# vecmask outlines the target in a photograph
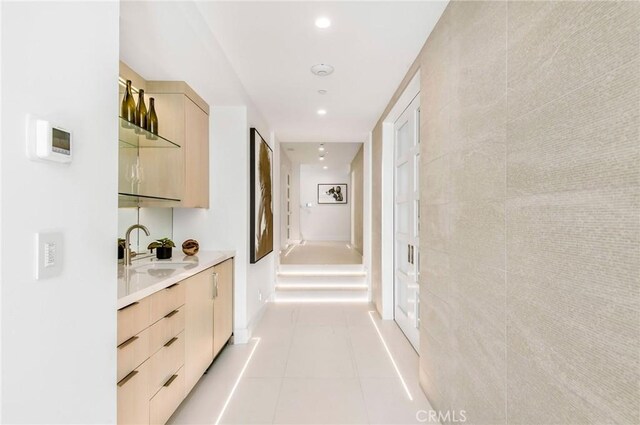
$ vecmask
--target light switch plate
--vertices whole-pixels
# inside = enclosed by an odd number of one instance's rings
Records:
[[[46,279],[60,275],[62,272],[64,245],[63,247],[63,235],[59,232],[41,232],[36,235],[36,259],[35,276],[36,280]]]

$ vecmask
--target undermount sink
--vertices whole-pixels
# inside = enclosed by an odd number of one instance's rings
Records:
[[[197,263],[183,262],[165,262],[157,261],[159,262],[154,262],[131,266],[130,269],[136,273],[146,273],[155,277],[166,277],[170,276],[176,272],[190,269],[197,266]]]

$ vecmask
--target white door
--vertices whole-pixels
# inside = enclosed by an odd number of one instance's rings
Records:
[[[395,142],[394,151],[395,170],[394,187],[394,312],[396,322],[417,351],[419,342],[419,231],[419,137],[419,95],[416,96],[394,125]]]

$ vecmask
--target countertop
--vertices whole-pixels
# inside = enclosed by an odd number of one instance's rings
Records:
[[[153,257],[133,261],[132,266],[126,267],[122,264],[118,264],[118,295],[117,308],[120,309],[144,298],[175,283],[185,279],[235,256],[235,251],[200,251],[196,256],[186,256],[178,249],[173,249],[172,259],[166,260],[159,260]]]

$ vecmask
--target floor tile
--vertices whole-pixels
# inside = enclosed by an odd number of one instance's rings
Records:
[[[222,424],[271,424],[273,420],[279,393],[282,381],[280,378],[243,378],[240,382],[220,422]]]
[[[363,424],[367,423],[367,415],[359,380],[354,378],[348,379],[290,379],[284,378],[282,386],[274,423],[279,424]]]
[[[343,378],[356,376],[354,364],[352,357],[349,339],[346,327],[312,326],[302,327],[298,326],[294,335],[285,374],[286,377],[311,378]]]

